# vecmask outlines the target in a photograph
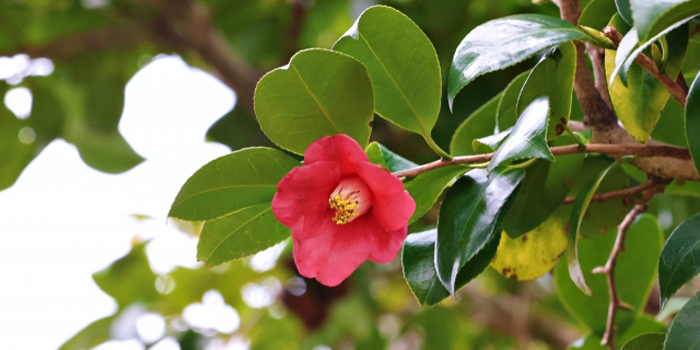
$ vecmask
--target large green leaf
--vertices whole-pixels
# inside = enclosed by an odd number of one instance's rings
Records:
[[[370,161],[376,164],[381,165],[386,168],[391,172],[393,172],[410,169],[418,166],[418,165],[398,155],[379,143],[372,141],[366,148],[366,152]]]
[[[670,95],[667,89],[647,71],[634,61],[627,72],[627,87],[625,87],[619,76],[614,76],[615,51],[606,49],[606,72],[608,79],[614,78],[610,91],[611,100],[615,109],[616,113],[628,132],[639,142],[646,143],[651,133],[659,119],[662,111]],[[669,59],[666,65],[666,73],[673,77],[678,73],[683,61],[687,44],[687,26],[682,26],[668,34],[669,52]],[[635,53],[629,59],[633,60]]]
[[[692,17],[700,13],[700,1],[696,0],[662,0],[658,1],[638,0],[630,0],[630,5],[635,28],[636,28],[640,41],[646,41],[673,24],[683,19]]]
[[[477,77],[483,74],[509,67],[526,59],[543,50],[567,41],[580,40],[587,38],[585,33],[571,24],[558,18],[543,15],[529,14],[523,14],[506,17],[490,21],[475,28],[462,40],[455,53],[449,75],[448,86],[448,101],[451,105],[458,92]]]
[[[527,168],[522,187],[510,210],[504,219],[503,228],[510,237],[515,238],[536,228],[553,213],[562,203],[573,184],[572,180],[582,166],[584,158],[584,154],[568,155],[557,157],[556,163],[543,160],[539,160]],[[557,141],[563,144],[570,144],[571,142]]]
[[[593,28],[600,31],[607,25],[609,20],[617,11],[616,3],[615,0],[592,0],[582,11],[578,24],[580,26],[585,26]]]
[[[450,146],[450,150],[453,155],[470,155],[475,153],[473,149],[473,141],[484,136],[490,135],[494,132],[497,109],[503,93],[499,93],[476,110],[462,122],[453,134]]]
[[[169,216],[186,220],[200,221],[218,218],[238,211],[265,203],[269,204],[276,190],[277,185],[284,175],[294,167],[300,165],[298,161],[278,150],[266,148],[249,148],[237,151],[212,161],[201,168],[190,177],[177,195],[169,212]]]
[[[550,105],[547,138],[557,137],[556,125],[561,124],[562,119],[568,121],[571,116],[574,75],[576,64],[576,49],[573,43],[563,43],[543,58],[538,63],[531,71],[519,95],[517,105],[517,114],[520,115],[528,105],[538,97],[547,95]]]
[[[430,131],[436,122],[441,106],[442,79],[438,58],[430,40],[412,20],[397,10],[384,6],[374,6],[365,10],[350,30],[337,41],[333,49],[347,54],[357,59],[367,67],[374,87],[375,109],[379,115],[408,130],[430,137]]]
[[[539,158],[554,161],[554,157],[551,153],[547,144],[547,129],[549,109],[549,102],[547,97],[538,97],[531,102],[524,110],[518,119],[511,133],[498,149],[489,163],[487,170],[491,171],[496,167],[501,164],[508,161],[531,158]]]
[[[700,172],[700,140],[697,136],[700,131],[700,75],[697,75],[690,88],[687,100],[685,116],[685,131],[688,141],[691,155],[696,168]]]
[[[357,140],[362,147],[367,143],[371,129],[370,125],[374,112],[374,100],[370,78],[366,68],[359,62],[351,57],[341,53],[319,49],[307,49],[295,54],[288,65],[274,70],[265,75],[258,83],[255,94],[255,109],[262,131],[278,146],[301,155],[312,142],[326,135],[346,134]]]
[[[661,333],[647,333],[638,336],[632,339],[623,345],[622,350],[663,350],[664,341],[667,334]]]
[[[413,223],[424,215],[432,207],[447,186],[453,184],[454,178],[470,169],[462,165],[452,165],[454,166],[444,167],[426,172],[419,175],[414,179],[410,181],[404,186],[416,203],[416,210],[409,220],[409,223]]]
[[[436,266],[439,278],[448,291],[454,295],[456,288],[458,271],[470,260],[496,235],[500,233],[500,224],[515,196],[525,173],[522,169],[497,168],[489,175],[485,169],[476,169],[469,172],[459,179],[451,188],[446,195],[441,207],[438,222],[438,237],[436,247]]]
[[[670,326],[664,346],[664,350],[696,350],[700,344],[700,291],[688,301],[678,314]]]
[[[117,260],[105,269],[95,273],[93,276],[95,283],[106,293],[115,299],[121,309],[138,302],[147,304],[157,301],[159,295],[155,287],[156,275],[151,269],[145,250],[146,243],[135,245],[127,255]]]
[[[697,215],[684,222],[675,229],[669,237],[664,246],[659,263],[660,303],[662,308],[670,297],[681,287],[695,276],[700,273],[700,215]]]
[[[658,259],[663,241],[663,232],[655,217],[649,214],[642,214],[630,227],[625,242],[625,252],[618,257],[615,270],[615,280],[619,295],[622,301],[630,305],[635,311],[620,310],[617,315],[616,324],[618,332],[624,333],[633,321],[643,310],[655,281]],[[588,239],[579,240],[580,262],[585,279],[593,293],[593,297],[583,293],[570,278],[566,261],[562,260],[555,269],[555,278],[557,294],[570,313],[597,336],[601,336],[605,332],[609,302],[608,289],[606,276],[592,273],[593,268],[605,265],[617,235],[608,234],[594,240]]]
[[[435,266],[435,245],[437,237],[437,229],[409,235],[405,241],[402,253],[402,263],[404,276],[418,302],[424,306],[432,306],[445,299],[450,295],[438,278]],[[498,245],[498,235],[494,235],[490,241],[486,243],[485,247],[480,251],[460,269],[456,279],[456,290],[461,288],[486,269],[496,253]]]
[[[579,261],[578,248],[582,234],[580,232],[581,226],[592,198],[603,180],[607,174],[621,163],[620,159],[607,167],[593,180],[584,185],[577,195],[571,211],[569,222],[569,230],[570,234],[567,252],[567,264],[571,278],[581,291],[588,295],[592,295],[592,291],[587,284]]]
[[[633,24],[633,20],[631,11],[630,6],[630,0],[615,0],[616,6],[618,10],[618,12],[620,16],[627,24],[631,25]]]
[[[221,218],[206,221],[201,232],[197,249],[197,259],[205,262],[212,267],[228,261],[241,258],[256,253],[272,246],[290,237],[290,231],[275,218],[272,212],[270,202],[246,207]]]
[[[669,144],[683,148],[689,148],[689,143],[686,130],[686,109],[674,98],[670,98],[662,111],[658,122],[651,134],[651,138],[657,141]]]

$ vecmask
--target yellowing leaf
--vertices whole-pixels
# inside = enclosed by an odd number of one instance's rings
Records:
[[[490,265],[505,277],[521,281],[535,279],[547,273],[555,266],[567,247],[567,235],[565,231],[565,219],[556,213],[535,229],[513,240],[503,232],[495,258]]]

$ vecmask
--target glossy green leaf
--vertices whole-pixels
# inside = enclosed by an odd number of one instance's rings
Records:
[[[346,134],[352,137],[363,147],[367,143],[371,129],[370,125],[374,112],[374,100],[370,78],[366,68],[358,61],[344,54],[322,49],[307,49],[299,52],[293,56],[288,65],[269,72],[258,82],[255,93],[255,111],[262,130],[278,146],[301,155],[312,142],[326,135]]]
[[[105,342],[109,341],[112,337],[111,332],[112,324],[116,316],[108,316],[95,321],[87,326],[64,343],[58,350],[76,350],[91,349]]]
[[[547,138],[557,137],[556,125],[561,124],[562,119],[568,121],[571,115],[573,91],[574,74],[576,65],[576,49],[573,43],[568,42],[561,44],[540,60],[536,66],[532,69],[519,95],[516,109],[519,116],[529,104],[540,96],[547,96],[550,104]]]
[[[640,41],[646,41],[673,24],[681,20],[692,17],[700,13],[700,1],[696,0],[665,0],[659,1],[637,0],[630,0],[630,4],[633,20],[634,18],[634,26],[637,30]]]
[[[591,0],[582,11],[578,24],[580,27],[581,25],[593,28],[600,31],[605,27],[612,16],[617,12],[616,1],[614,0]]]
[[[624,86],[619,76],[613,76],[615,51],[606,50],[606,73],[609,80],[614,77],[610,92],[611,100],[615,109],[616,113],[628,132],[639,142],[646,143],[660,116],[670,94],[650,73],[636,63],[632,63],[627,74],[627,87]],[[666,67],[666,73],[674,77],[680,69],[687,45],[687,26],[682,26],[668,34],[669,50],[669,60]]]
[[[462,40],[455,53],[449,75],[448,86],[448,101],[451,105],[458,92],[477,77],[486,73],[502,69],[511,66],[524,60],[543,50],[567,41],[580,40],[587,38],[585,33],[571,24],[558,18],[549,16],[532,14],[525,14],[506,17],[490,21],[475,28]]]
[[[503,92],[503,96],[499,102],[498,107],[496,121],[496,131],[503,131],[514,126],[519,115],[516,108],[520,93],[529,75],[530,71],[525,71],[520,74],[511,81],[506,87]]]
[[[457,176],[466,172],[470,169],[462,165],[454,165],[452,166],[439,168],[421,174],[416,177],[405,184],[406,189],[414,200],[416,204],[416,210],[409,220],[409,224],[415,222],[428,212],[445,189],[452,184]]]
[[[186,220],[196,221],[213,219],[264,203],[269,204],[276,190],[277,185],[284,175],[300,163],[291,157],[278,150],[266,148],[249,148],[237,151],[212,161],[201,168],[190,177],[177,195],[169,212],[169,216]]]
[[[684,222],[675,229],[668,238],[664,246],[659,263],[660,303],[662,308],[670,297],[694,277],[700,273],[700,215],[697,215]]]
[[[633,307],[634,311],[620,310],[616,318],[617,331],[624,334],[636,317],[642,313],[656,278],[657,260],[660,255],[663,242],[663,231],[654,216],[642,213],[630,227],[625,242],[625,252],[617,259],[615,278],[618,293],[622,301]],[[579,241],[579,256],[584,277],[593,293],[593,297],[586,295],[574,283],[569,275],[567,262],[562,260],[555,269],[556,290],[560,299],[573,317],[599,337],[603,335],[606,325],[609,300],[606,276],[592,273],[593,268],[605,265],[616,238],[614,233],[605,235],[594,240],[584,239]]]
[[[430,137],[430,132],[438,117],[441,104],[442,80],[438,58],[431,42],[418,26],[408,17],[395,9],[384,6],[374,6],[365,10],[350,30],[337,41],[333,49],[347,54],[357,59],[367,67],[374,87],[375,109],[379,115],[408,130]]]
[[[700,342],[700,293],[696,293],[685,305],[678,314],[670,326],[664,346],[664,350],[692,350],[697,349]]]
[[[688,93],[685,116],[685,131],[689,145],[689,150],[696,168],[700,170],[700,140],[697,136],[700,131],[700,75],[698,75],[693,82]]]
[[[416,167],[418,165],[398,155],[379,143],[372,141],[366,148],[366,152],[370,161],[370,162],[381,165],[386,168],[391,172],[393,172],[410,169]]]
[[[614,162],[604,170],[593,180],[584,185],[576,197],[571,212],[569,222],[570,233],[569,242],[567,250],[567,264],[571,278],[581,291],[590,296],[592,292],[586,282],[579,259],[578,248],[581,237],[580,228],[591,200],[603,180],[610,170],[618,166],[622,162],[619,160]]]
[[[667,334],[661,333],[647,333],[638,336],[630,340],[622,346],[621,350],[663,350],[664,341]]]
[[[489,175],[485,169],[476,169],[467,173],[456,182],[447,193],[441,207],[438,222],[438,237],[436,247],[436,266],[439,278],[448,291],[454,295],[458,271],[479,252],[493,236],[500,233],[500,224],[515,196],[525,173],[522,169],[497,168]]]
[[[205,222],[199,240],[197,248],[197,260],[205,262],[212,267],[228,261],[245,257],[268,248],[290,237],[290,230],[279,222],[274,216],[271,209],[271,203],[267,202],[243,208],[223,217]]]
[[[512,132],[512,127],[508,129],[496,134],[476,139],[472,141],[472,145],[474,152],[478,154],[483,153],[489,153],[497,150],[500,146]]]
[[[438,278],[435,266],[435,245],[438,231],[434,229],[426,232],[410,234],[405,241],[402,253],[402,263],[404,276],[418,302],[424,306],[432,306],[445,299],[450,295]],[[457,275],[456,282],[456,291],[462,287],[486,269],[496,253],[498,245],[498,235],[495,236],[470,260],[463,266]]]
[[[155,287],[156,275],[151,269],[145,250],[146,244],[142,243],[135,246],[132,249],[127,255],[115,261],[108,267],[94,274],[93,278],[96,284],[106,293],[115,299],[120,309],[122,309],[134,303],[154,303],[158,298],[158,293]]]
[[[453,134],[450,146],[450,150],[453,155],[470,155],[475,153],[473,147],[473,140],[493,134],[496,123],[496,115],[499,103],[503,93],[499,93],[475,111],[462,122]]]
[[[547,97],[538,97],[528,105],[518,119],[510,135],[500,146],[487,166],[488,171],[492,171],[495,167],[508,161],[532,158],[539,158],[554,161],[554,157],[551,153],[547,144],[547,129],[549,109],[549,102]]]
[[[630,0],[615,0],[616,6],[618,10],[618,12],[621,17],[627,24],[631,25],[634,23],[633,20],[631,11],[630,6]]]
[[[662,112],[658,122],[651,134],[651,138],[657,141],[684,148],[689,148],[689,144],[685,129],[686,129],[686,109],[674,98],[669,98]]]
[[[503,228],[510,237],[515,238],[525,233],[533,230],[554,213],[557,208],[562,204],[573,184],[573,179],[583,164],[584,154],[568,155],[557,157],[556,163],[543,160],[538,160],[526,169],[526,175],[522,183],[522,188],[505,218],[503,224]],[[570,144],[570,142],[558,141],[558,144]]]

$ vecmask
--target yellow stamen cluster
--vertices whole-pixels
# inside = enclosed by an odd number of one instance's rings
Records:
[[[329,207],[335,210],[335,214],[333,220],[336,224],[340,225],[344,225],[348,223],[351,218],[357,215],[355,209],[358,205],[358,202],[353,202],[348,199],[343,199],[340,195],[336,195],[329,198]]]

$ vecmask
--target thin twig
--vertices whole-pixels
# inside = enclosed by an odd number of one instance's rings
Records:
[[[642,157],[667,157],[681,159],[690,159],[690,154],[687,149],[670,146],[644,145],[596,144],[587,144],[585,148],[580,148],[579,145],[570,145],[551,148],[550,151],[554,156],[579,153],[599,153],[613,155],[636,155]],[[427,171],[442,167],[458,164],[469,164],[489,162],[495,153],[489,153],[483,154],[455,157],[450,160],[439,160],[402,171],[395,172],[394,175],[401,177],[413,177]]]
[[[687,92],[670,77],[665,73],[660,71],[653,60],[641,52],[635,59],[638,64],[645,69],[660,82],[683,107],[685,107],[687,96]],[[607,36],[618,46],[623,36],[618,32],[614,26],[608,26],[603,29],[603,33]]]
[[[591,202],[602,202],[614,199],[623,198],[627,198],[633,196],[638,193],[642,192],[654,186],[658,183],[650,179],[650,180],[643,184],[633,187],[621,190],[608,192],[594,195],[591,200]],[[562,204],[572,204],[575,202],[575,198],[566,198]]]
[[[648,202],[658,193],[662,192],[667,183],[653,182],[653,186],[644,191],[642,198],[626,216],[619,226],[618,234],[615,242],[605,266],[595,268],[592,272],[606,275],[610,302],[609,303],[608,314],[605,332],[601,342],[602,346],[606,346],[611,350],[615,350],[614,340],[615,330],[615,320],[617,312],[620,308],[626,307],[626,304],[620,300],[615,280],[615,267],[618,257],[624,249],[624,241],[628,230],[635,220],[637,216],[647,210]]]
[[[604,49],[588,44],[586,46],[593,70],[595,86],[606,105],[612,110],[613,108],[610,98],[605,71],[605,53]]]

